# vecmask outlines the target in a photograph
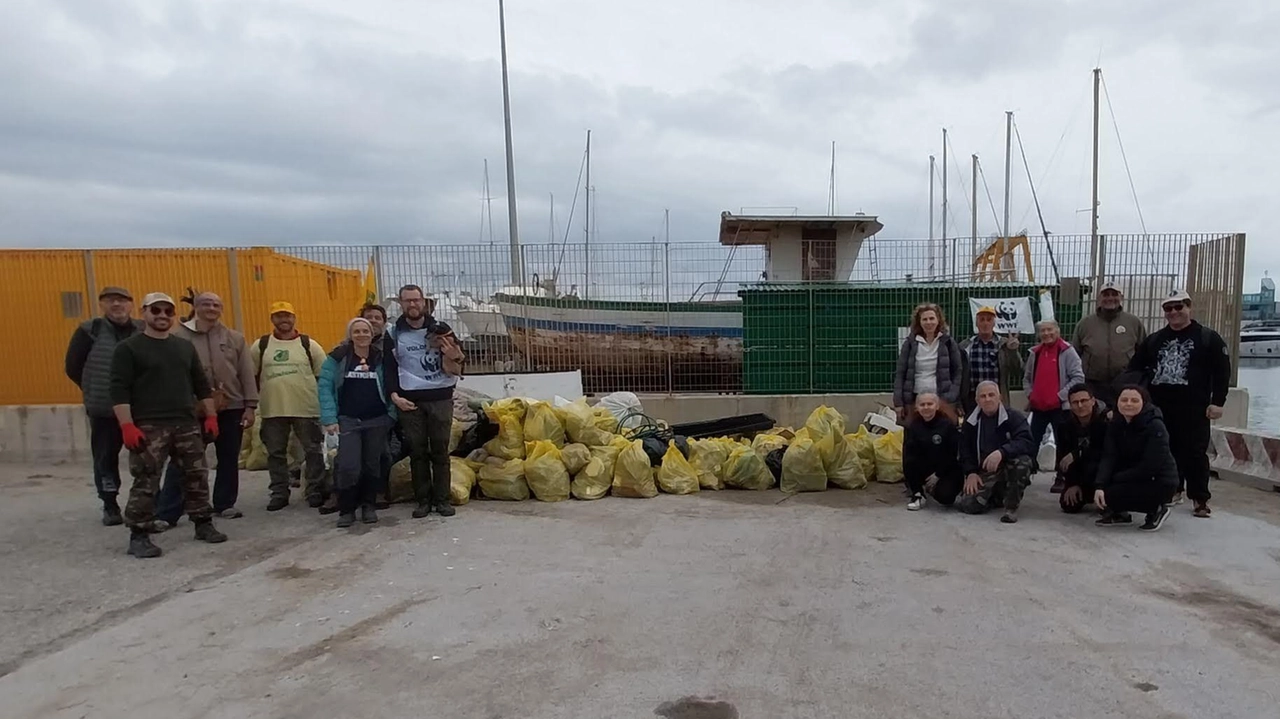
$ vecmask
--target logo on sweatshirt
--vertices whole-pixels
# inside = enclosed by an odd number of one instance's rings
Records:
[[[942,444],[942,437],[938,434],[932,435],[932,440],[933,444],[938,445]]]
[[[273,355],[272,361],[280,363],[287,362],[289,359],[290,354],[288,349],[277,349]]]
[[[1117,325],[1115,329],[1115,334],[1125,334],[1127,331],[1126,327],[1122,325]]]

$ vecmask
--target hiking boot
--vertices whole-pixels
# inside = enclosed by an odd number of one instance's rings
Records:
[[[104,502],[101,521],[104,526],[118,526],[123,524],[123,517],[117,503],[113,501],[111,502]]]
[[[194,535],[196,540],[211,543],[221,543],[227,541],[227,536],[219,531],[215,528],[211,519],[205,519],[195,521],[195,530]]]
[[[1095,522],[1096,526],[1104,527],[1123,526],[1132,524],[1132,516],[1127,512],[1109,512]]]
[[[325,498],[320,495],[311,495],[307,497],[307,503],[310,508],[317,509],[321,508],[325,503]]]
[[[360,522],[367,524],[378,523],[378,518],[375,507],[374,505],[365,505],[361,507],[360,514]]]
[[[1211,510],[1206,501],[1196,501],[1193,511],[1193,516],[1199,518],[1210,518],[1211,514]]]
[[[1012,524],[1018,522],[1017,509],[1007,509],[1000,519],[1001,523]]]
[[[144,532],[134,531],[131,534],[127,554],[140,558],[152,558],[161,556],[162,550],[157,546],[152,543],[148,534]]]
[[[412,517],[416,519],[419,518],[424,518],[428,516],[432,510],[431,504],[427,502],[420,502],[415,508],[412,513]]]
[[[1145,521],[1138,529],[1144,531],[1152,532],[1157,531],[1161,528],[1171,513],[1171,511],[1168,505],[1160,505],[1154,513],[1147,514]]]
[[[355,522],[355,516],[354,512],[344,512],[339,515],[336,525],[339,528],[350,528]]]
[[[266,508],[268,512],[273,512],[281,510],[285,508],[289,505],[289,501],[288,497],[272,497]]]
[[[1060,494],[1064,492],[1065,486],[1065,481],[1062,479],[1056,479],[1049,490],[1053,494]]]
[[[455,515],[456,511],[452,505],[446,502],[438,505],[435,507],[435,511],[442,517],[451,517]]]
[[[926,499],[922,493],[914,493],[907,505],[907,511],[918,511],[924,507],[926,503]]]

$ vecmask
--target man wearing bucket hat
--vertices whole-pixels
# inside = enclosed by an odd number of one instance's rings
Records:
[[[1115,385],[1117,379],[1126,369],[1137,348],[1146,339],[1146,330],[1141,320],[1123,309],[1123,293],[1115,282],[1105,282],[1100,286],[1096,312],[1082,319],[1076,326],[1072,342],[1081,357],[1086,383],[1094,396],[1110,408],[1114,408],[1117,391]]]
[[[999,389],[1002,401],[1007,403],[1009,399],[1010,385],[1012,378],[1020,376],[1023,369],[1023,363],[1019,353],[1020,342],[1016,333],[1003,338],[995,332],[997,314],[995,308],[988,306],[981,306],[975,315],[976,334],[961,343],[960,347],[963,366],[961,404],[967,414],[977,407],[974,396],[977,385],[985,381],[995,382]]]
[[[322,450],[323,436],[319,420],[320,412],[317,383],[326,353],[319,343],[296,330],[297,315],[291,303],[278,300],[270,307],[270,318],[275,331],[255,341],[250,352],[259,386],[259,413],[261,417],[261,439],[267,451],[270,493],[267,511],[279,511],[289,504],[288,444],[291,432],[302,443],[305,457],[305,492],[309,506],[317,509],[324,504],[325,492],[322,483],[325,471]]]
[[[169,333],[176,320],[176,305],[169,295],[154,291],[143,299],[144,330],[119,343],[113,353],[109,388],[125,446],[131,451],[129,465],[133,480],[123,518],[131,531],[128,553],[139,558],[160,557],[161,551],[147,536],[155,524],[155,495],[159,490],[161,473],[166,458],[178,464],[183,476],[184,507],[195,527],[195,539],[211,543],[225,542],[226,537],[213,526],[209,501],[207,470],[201,424],[196,420],[195,401],[202,402],[205,417],[203,432],[216,438],[219,428],[208,379],[193,344]]]
[[[90,444],[93,462],[94,483],[103,506],[102,523],[107,526],[118,526],[124,522],[118,503],[118,493],[120,489],[119,456],[124,444],[119,425],[114,415],[110,393],[110,371],[113,354],[117,344],[143,330],[143,322],[131,318],[134,298],[125,287],[107,285],[98,295],[101,316],[83,323],[74,332],[68,347],[65,360],[65,374],[81,389],[84,405],[90,428]]]
[[[1193,515],[1204,519],[1210,516],[1209,464],[1207,450],[1210,439],[1210,422],[1222,417],[1231,375],[1230,348],[1218,333],[1191,318],[1192,297],[1183,290],[1174,290],[1161,302],[1167,325],[1147,338],[1136,350],[1128,369],[1132,373],[1140,373],[1148,385],[1152,400],[1163,414],[1179,476],[1178,488],[1172,499],[1174,504],[1181,503],[1184,490],[1194,503]]]

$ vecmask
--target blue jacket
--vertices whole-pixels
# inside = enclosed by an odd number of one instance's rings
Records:
[[[340,413],[339,400],[346,373],[354,356],[350,343],[342,343],[328,354],[323,363],[320,374],[317,380],[320,409],[320,421],[322,425],[337,424]],[[370,347],[369,364],[375,368],[380,393],[387,406],[388,415],[394,420],[398,415],[398,410],[390,400],[390,394],[384,382],[384,364],[379,342]]]

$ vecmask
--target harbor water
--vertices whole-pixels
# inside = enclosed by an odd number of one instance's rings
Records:
[[[1238,386],[1248,390],[1250,396],[1249,417],[1249,429],[1271,432],[1280,431],[1280,359],[1242,359],[1238,373]]]

